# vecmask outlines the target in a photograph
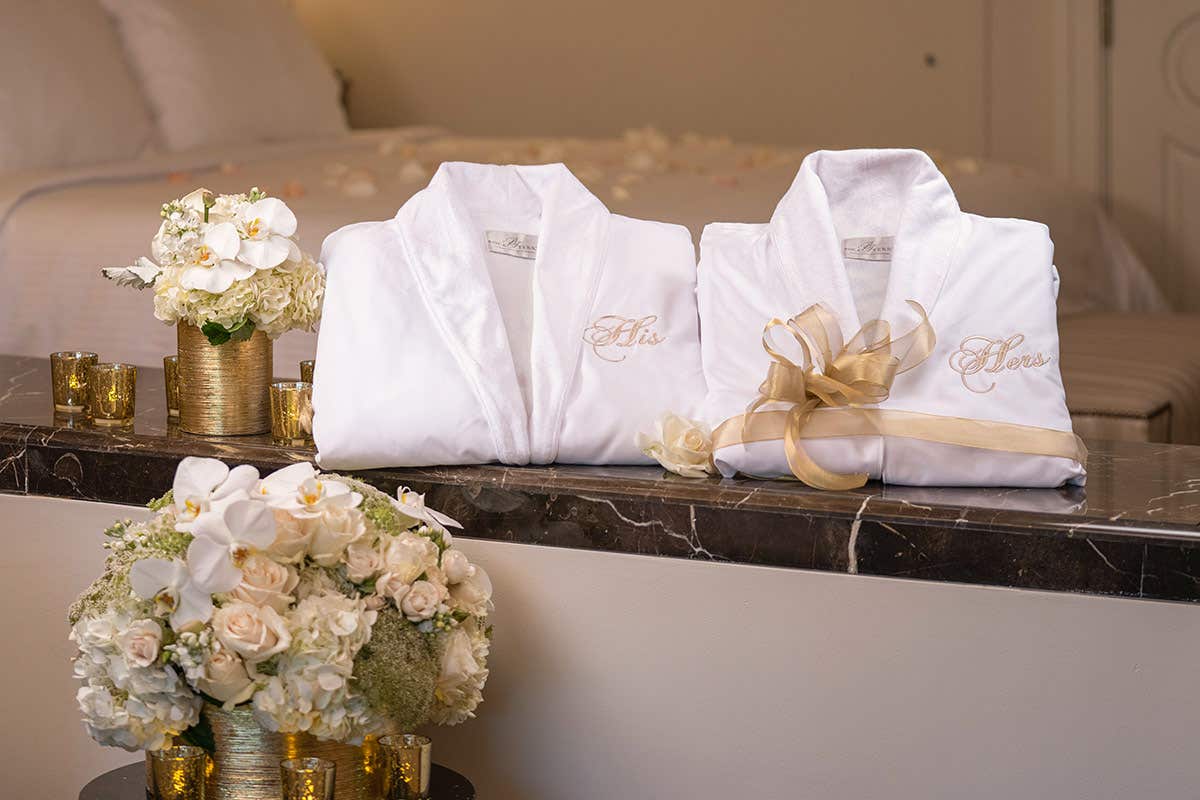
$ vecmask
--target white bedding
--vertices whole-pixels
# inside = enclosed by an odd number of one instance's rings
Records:
[[[761,148],[693,137],[671,141],[646,130],[610,140],[463,138],[425,127],[359,132],[338,139],[163,156],[90,168],[0,176],[0,353],[43,355],[62,349],[94,349],[104,358],[154,366],[175,349],[174,330],[153,319],[151,296],[103,281],[97,268],[128,263],[147,252],[160,205],[201,185],[218,192],[242,191],[255,184],[285,199],[298,215],[302,247],[316,255],[326,234],[350,222],[390,218],[410,195],[424,186],[436,165],[447,160],[517,163],[564,162],[615,214],[684,224],[697,239],[704,225],[714,220],[765,222],[791,182],[808,148]],[[1059,313],[1099,310],[1160,311],[1168,307],[1152,279],[1098,207],[1083,196],[1025,170],[968,158],[938,158],[964,210],[990,216],[1020,217],[1048,223],[1056,246],[1055,261],[1062,279]],[[315,335],[291,332],[275,346],[276,375],[297,375],[297,362],[315,353]]]

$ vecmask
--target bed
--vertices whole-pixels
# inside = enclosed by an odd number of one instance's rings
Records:
[[[220,107],[200,120],[169,104],[214,88],[180,85],[195,76],[187,68],[188,36],[206,37],[203,28],[225,3],[240,16],[281,14],[278,3],[224,0],[204,5],[206,15],[179,21],[179,31],[164,31],[162,19],[190,6],[159,0],[104,4],[118,19],[111,23],[95,0],[50,0],[9,9],[10,50],[0,47],[0,69],[45,56],[34,40],[46,30],[74,39],[73,48],[124,47],[135,67],[124,93],[150,95],[136,153],[124,153],[134,135],[137,97],[128,98],[124,119],[89,111],[87,137],[73,137],[42,153],[46,133],[74,132],[80,120],[45,120],[25,132],[24,151],[4,162],[16,117],[0,122],[0,352],[37,356],[64,349],[94,349],[106,359],[153,365],[175,349],[174,330],[153,319],[150,297],[101,280],[98,267],[128,264],[147,251],[160,204],[202,185],[216,192],[243,191],[254,185],[285,199],[298,215],[302,247],[317,254],[325,235],[350,222],[387,218],[427,181],[439,162],[454,160],[517,163],[564,162],[615,213],[681,223],[696,237],[710,220],[760,222],[768,219],[810,147],[767,147],[694,134],[670,137],[652,128],[634,129],[610,139],[464,137],[432,126],[350,132],[341,118],[303,127],[303,138],[280,141],[279,126],[294,133],[297,119],[329,118],[336,88],[318,63],[304,86],[281,85],[275,93],[293,95],[255,123],[244,109]],[[1062,369],[1077,430],[1083,436],[1200,443],[1200,360],[1196,317],[1168,317],[1169,305],[1142,264],[1093,199],[1032,171],[969,156],[931,153],[952,184],[963,208],[983,215],[1034,219],[1050,225],[1061,282]],[[313,357],[315,334],[290,333],[275,344],[276,374],[296,375],[299,360]],[[59,88],[35,85],[25,102],[35,105],[58,91],[79,93],[78,105],[92,100],[77,84],[96,75],[104,53],[81,54],[83,73]],[[208,123],[210,139],[253,122],[267,131],[240,131],[238,144],[194,141]],[[98,163],[84,150],[104,138],[104,125],[117,151]],[[268,16],[245,30],[282,29],[293,23]],[[106,75],[104,108],[112,110],[118,79]],[[182,69],[164,89],[153,83],[174,67]],[[291,31],[290,52],[306,46],[302,32]],[[265,80],[299,80],[294,74],[273,70]],[[41,115],[73,113],[61,102]],[[112,41],[106,44],[99,28],[112,24]],[[154,21],[153,35],[136,27]]]

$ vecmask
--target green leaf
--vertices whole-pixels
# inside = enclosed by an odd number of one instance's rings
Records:
[[[247,319],[238,326],[229,331],[232,341],[246,341],[250,339],[255,329],[255,325],[252,320]]]
[[[207,717],[202,714],[196,724],[181,732],[180,737],[184,742],[201,748],[211,755],[215,754],[215,739],[213,731]]]
[[[229,341],[231,337],[230,332],[218,323],[212,322],[207,322],[202,326],[201,330],[212,346],[219,346]]]

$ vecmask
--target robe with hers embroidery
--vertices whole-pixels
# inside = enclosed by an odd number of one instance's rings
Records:
[[[613,215],[563,165],[515,166],[448,163],[388,221],[349,225],[326,238],[321,258],[328,272],[314,386],[314,437],[322,466],[336,468],[487,463],[649,463],[635,443],[635,433],[666,411],[698,407],[704,396],[695,294],[695,250],[686,228]]]
[[[885,401],[864,406],[888,413],[866,418],[866,425],[888,423],[878,434],[799,439],[803,452],[821,467],[838,474],[864,474],[893,483],[913,485],[1047,487],[1084,483],[1083,450],[1073,435],[1060,374],[1056,317],[1057,273],[1052,263],[1053,247],[1046,226],[1031,221],[986,218],[962,212],[945,178],[925,153],[909,150],[858,150],[810,154],[768,224],[710,224],[702,235],[698,293],[701,317],[703,362],[709,391],[703,415],[714,427],[745,413],[758,398],[772,358],[763,347],[764,326],[773,318],[785,320],[820,302],[833,316],[846,343],[870,320],[883,319],[896,339],[920,325],[920,309],[926,311],[936,342],[924,361],[896,376]],[[745,436],[716,448],[713,461],[724,475],[786,476],[792,472],[783,439]],[[923,425],[976,438],[986,447],[929,441],[913,434]],[[1006,442],[1053,441],[1055,455],[1015,451]],[[813,410],[810,433],[833,419],[844,410],[822,405]]]

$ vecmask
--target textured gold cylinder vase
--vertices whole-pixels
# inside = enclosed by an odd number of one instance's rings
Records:
[[[269,385],[272,380],[272,342],[262,331],[255,331],[247,341],[230,341],[218,346],[211,345],[200,329],[181,323],[178,327],[178,380],[181,430],[192,434],[225,436],[263,433],[270,429]]]
[[[215,743],[214,767],[208,781],[207,800],[279,800],[281,793],[280,763],[287,758],[317,758],[332,761],[336,766],[334,800],[375,800],[379,792],[380,763],[377,742],[369,737],[362,747],[323,741],[307,734],[282,734],[266,732],[259,727],[249,709],[239,708],[228,711],[206,703],[203,713],[212,727]]]

